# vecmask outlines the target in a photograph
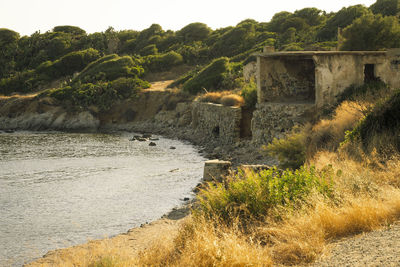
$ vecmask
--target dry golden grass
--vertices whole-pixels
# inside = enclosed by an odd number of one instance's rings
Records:
[[[243,106],[244,102],[244,101],[243,97],[236,94],[228,94],[230,95],[226,95],[221,98],[221,104],[225,106]]]
[[[213,223],[202,218],[193,219],[189,218],[181,230],[178,236],[172,244],[160,244],[142,253],[138,263],[142,266],[237,266],[272,266],[269,249],[252,240],[233,227],[215,226]]]
[[[244,104],[244,100],[242,96],[236,94],[231,91],[222,91],[218,92],[208,92],[204,94],[197,97],[196,100],[202,102],[208,102],[217,104],[221,104],[225,106],[241,106]]]
[[[282,209],[280,219],[268,218],[249,228],[244,232],[235,227],[228,227],[206,219],[202,217],[188,220],[175,242],[158,246],[142,253],[139,263],[145,265],[164,266],[256,266],[289,265],[309,263],[313,261],[322,253],[329,242],[336,239],[376,229],[400,219],[400,190],[392,186],[394,180],[399,179],[400,161],[388,162],[388,168],[371,168],[363,163],[359,163],[348,159],[344,160],[334,153],[321,152],[317,155],[313,163],[319,168],[330,168],[335,180],[335,195],[332,199],[328,199],[318,194],[314,194],[308,200],[309,204],[296,211]],[[390,179],[381,179],[388,176]]]
[[[335,113],[332,119],[326,119],[320,120],[317,124],[312,127],[311,131],[308,135],[307,146],[307,155],[310,156],[318,151],[323,150],[334,151],[338,148],[340,143],[344,141],[345,132],[353,129],[358,122],[364,115],[365,106],[359,103],[346,101],[341,104],[335,111]]]

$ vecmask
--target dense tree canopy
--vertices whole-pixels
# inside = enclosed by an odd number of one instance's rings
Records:
[[[400,47],[400,27],[398,19],[395,17],[376,15],[369,14],[355,20],[354,23],[346,28],[343,33],[345,40],[341,49],[344,50],[383,50],[383,49]]]
[[[377,2],[372,5],[371,6],[370,8],[374,14],[380,14],[384,16],[394,16],[398,14],[400,10],[400,5],[398,0],[377,0]]]

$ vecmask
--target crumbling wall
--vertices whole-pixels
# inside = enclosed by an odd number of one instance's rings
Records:
[[[258,103],[269,102],[315,102],[315,66],[313,60],[310,58],[286,57],[258,57],[258,66],[259,66],[257,75],[258,77]]]
[[[375,70],[377,78],[378,77],[392,88],[396,89],[400,88],[400,49],[394,49],[388,51],[388,55],[387,60],[380,64],[377,64]]]
[[[259,103],[253,114],[252,125],[252,139],[254,143],[265,144],[270,142],[275,138],[282,138],[286,132],[288,132],[296,125],[302,124],[312,119],[313,114],[315,114],[315,104],[297,103],[290,104],[280,103]]]
[[[313,56],[316,66],[315,72],[316,94],[316,104],[318,108],[328,104],[329,105],[335,103],[337,95],[344,91],[348,87],[352,85],[362,85],[364,82],[364,70],[366,64],[371,64],[375,66],[375,76],[390,85],[392,78],[398,76],[398,71],[396,75],[394,71],[390,71],[389,61],[385,54],[370,55],[359,52],[355,52],[352,54],[335,54],[315,55]]]
[[[211,138],[217,139],[222,143],[226,144],[235,142],[239,140],[240,134],[241,108],[237,107],[229,107],[218,104],[206,103],[198,102],[194,102],[192,109],[192,126],[199,132]]]

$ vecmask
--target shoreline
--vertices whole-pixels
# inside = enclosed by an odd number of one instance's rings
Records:
[[[190,208],[195,200],[192,199],[178,207],[174,208],[158,219],[149,223],[145,223],[138,227],[131,228],[125,233],[120,233],[114,236],[93,240],[89,240],[88,242],[70,247],[48,251],[44,256],[22,266],[54,266],[62,263],[62,259],[66,257],[68,258],[78,253],[92,253],[99,247],[126,249],[129,247],[135,247],[134,252],[142,250],[157,240],[159,236],[150,237],[148,233],[159,232],[157,234],[166,233],[170,236],[174,236],[183,220],[190,214]],[[184,142],[188,142],[199,149],[199,153],[206,159],[217,158],[222,158],[222,152],[227,151],[235,150],[235,145],[214,152],[217,142],[209,142],[196,136],[191,128],[187,127],[178,127],[181,129],[161,127],[152,123],[145,122],[140,124],[123,124],[107,125],[98,129],[96,132],[101,133],[108,133],[125,131],[132,133],[145,133],[163,136],[172,139],[176,139]],[[231,162],[236,166],[242,164],[241,159],[251,153],[246,152]],[[248,151],[249,142],[245,142],[237,148]],[[133,239],[139,243],[136,246],[129,238]],[[254,163],[249,160],[243,163]],[[148,239],[148,241],[142,240],[143,238]]]

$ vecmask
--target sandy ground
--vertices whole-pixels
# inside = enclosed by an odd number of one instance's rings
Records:
[[[126,256],[134,258],[138,252],[144,250],[149,247],[160,239],[173,238],[176,234],[183,220],[172,220],[165,218],[148,224],[140,226],[142,227],[130,229],[127,233],[118,235],[112,238],[90,241],[87,243],[68,248],[55,250],[49,252],[40,259],[23,266],[35,267],[66,266],[87,266],[95,259],[108,254],[114,254]]]
[[[322,257],[310,266],[332,267],[341,266],[388,266],[400,266],[400,222],[397,223],[376,231],[361,234],[350,238],[346,238],[333,243],[326,249],[328,251]]]

